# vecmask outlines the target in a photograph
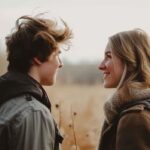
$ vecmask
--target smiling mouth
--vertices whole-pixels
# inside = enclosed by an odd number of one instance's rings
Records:
[[[103,77],[104,79],[108,77],[110,74],[111,73],[104,73]]]

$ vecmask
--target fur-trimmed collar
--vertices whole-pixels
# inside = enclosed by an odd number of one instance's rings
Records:
[[[104,111],[107,123],[112,123],[115,118],[119,113],[121,111],[119,111],[121,107],[122,107],[130,102],[139,101],[137,100],[142,100],[150,98],[150,88],[146,88],[144,89],[129,89],[129,93],[131,94],[132,98],[128,99],[130,98],[124,98],[122,101],[120,98],[119,93],[118,91],[114,92],[112,96],[108,99],[104,105]]]

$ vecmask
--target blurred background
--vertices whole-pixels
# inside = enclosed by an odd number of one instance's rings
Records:
[[[0,12],[1,16],[0,33],[0,74],[2,74],[6,71],[7,65],[6,57],[5,38],[11,31],[15,24],[16,19],[23,15],[37,15],[35,14],[46,12],[45,17],[56,19],[60,17],[66,21],[74,33],[74,37],[72,41],[71,50],[62,52],[61,56],[63,60],[64,66],[59,73],[56,85],[49,87],[45,87],[51,100],[52,106],[52,112],[57,123],[64,137],[64,141],[62,145],[62,150],[95,150],[97,146],[102,123],[104,118],[103,109],[103,105],[107,98],[115,90],[111,89],[104,89],[102,85],[103,80],[102,75],[98,69],[99,64],[103,58],[103,54],[106,46],[108,37],[117,32],[138,28],[142,28],[150,34],[150,0],[12,0],[0,0]]]

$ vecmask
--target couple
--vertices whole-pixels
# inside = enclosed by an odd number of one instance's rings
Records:
[[[23,16],[16,21],[16,29],[13,33],[6,37],[8,67],[8,72],[0,77],[0,150],[59,150],[59,146],[63,139],[51,114],[51,105],[47,95],[42,85],[53,85],[56,79],[56,75],[58,71],[63,65],[59,57],[61,52],[60,49],[63,44],[67,44],[72,36],[72,32],[63,20],[64,28],[58,28],[55,21],[38,17]],[[116,92],[112,96],[104,105],[105,119],[98,146],[98,150],[146,150],[150,149],[150,95],[150,39],[144,31],[139,29],[129,31],[121,32],[114,35],[109,38],[105,51],[105,55],[104,60],[100,63],[99,68],[104,73],[104,88],[116,88]]]

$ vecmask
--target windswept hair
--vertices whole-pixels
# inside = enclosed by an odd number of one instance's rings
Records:
[[[69,44],[70,40],[72,37],[72,32],[69,28],[65,21],[61,20],[63,27],[58,26],[57,22],[53,20],[47,19],[46,19],[36,16],[37,17],[23,16],[16,20],[16,22],[15,31],[6,37],[6,43],[8,55],[7,59],[9,63],[8,68],[9,71],[17,71],[25,73],[27,73],[32,65],[32,61],[34,57],[37,57],[42,62],[46,61],[49,56],[60,47],[57,46],[61,43],[62,44]]]
[[[133,29],[135,30],[131,30],[118,33],[110,37],[109,40],[112,51],[120,58],[127,67],[127,73],[123,84],[122,89],[126,90],[130,88],[143,88],[150,87],[150,38],[149,36],[144,30],[140,29]],[[127,93],[125,92],[121,91],[123,92],[121,93]]]

